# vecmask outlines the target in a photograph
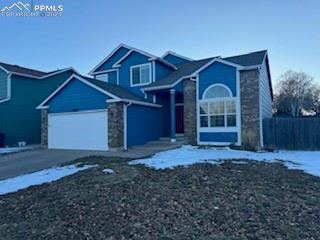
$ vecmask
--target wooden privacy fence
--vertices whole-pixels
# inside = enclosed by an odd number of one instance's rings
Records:
[[[320,150],[320,118],[271,118],[269,119],[265,119],[263,123],[263,135],[265,148],[275,149],[298,150]]]

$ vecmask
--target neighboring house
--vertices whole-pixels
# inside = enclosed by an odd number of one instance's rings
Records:
[[[28,144],[40,144],[40,136],[41,128],[40,113],[35,109],[50,93],[56,89],[70,76],[75,72],[71,69],[58,70],[53,72],[44,72],[30,69],[10,64],[0,63],[0,133],[5,133],[5,145],[15,145],[19,142],[24,141]]]
[[[47,98],[37,109],[42,109],[42,144],[52,148],[108,150],[115,149],[125,149],[130,146],[142,144],[160,137],[170,137],[171,141],[175,141],[177,133],[183,133],[187,142],[191,144],[214,145],[226,145],[233,144],[240,145],[249,144],[258,148],[263,147],[263,138],[262,131],[263,119],[272,116],[272,91],[270,73],[267,51],[261,51],[227,58],[215,57],[198,60],[191,59],[172,52],[165,53],[161,58],[141,50],[121,44],[93,69],[90,73],[94,78],[89,78],[74,74],[58,89]]]

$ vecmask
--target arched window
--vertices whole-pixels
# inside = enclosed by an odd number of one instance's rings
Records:
[[[222,84],[215,84],[208,87],[204,92],[201,100],[199,101],[200,125],[201,128],[214,128],[221,127],[225,128],[230,127],[237,127],[236,116],[236,98],[232,94],[231,90],[226,86]]]
[[[203,99],[217,98],[232,97],[232,93],[230,89],[224,85],[220,84],[214,84],[206,89],[203,95]]]

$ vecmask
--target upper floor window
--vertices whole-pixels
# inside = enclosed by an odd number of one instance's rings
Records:
[[[232,92],[228,87],[222,84],[214,84],[206,89],[203,95],[202,100],[199,101],[200,125],[201,128],[207,128],[228,127],[237,127],[236,112],[236,98],[232,96]]]
[[[148,63],[149,64],[145,64],[133,66],[130,69],[130,78],[131,86],[137,86],[146,85],[150,83],[151,83],[151,65]]]
[[[103,73],[105,74],[101,74],[95,75],[95,77],[96,79],[101,81],[108,82],[108,73]]]

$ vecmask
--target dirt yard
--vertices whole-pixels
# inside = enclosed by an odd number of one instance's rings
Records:
[[[292,239],[320,239],[320,178],[303,173],[301,171],[289,170],[279,163],[267,163],[251,161],[247,164],[226,162],[220,165],[198,164],[192,166],[158,171],[139,166],[128,166],[124,160],[93,157],[87,158],[82,162],[99,164],[99,166],[62,179],[52,183],[33,187],[11,194],[0,196],[0,239],[139,239],[199,239]],[[114,170],[115,174],[105,174],[101,170],[108,166]]]

